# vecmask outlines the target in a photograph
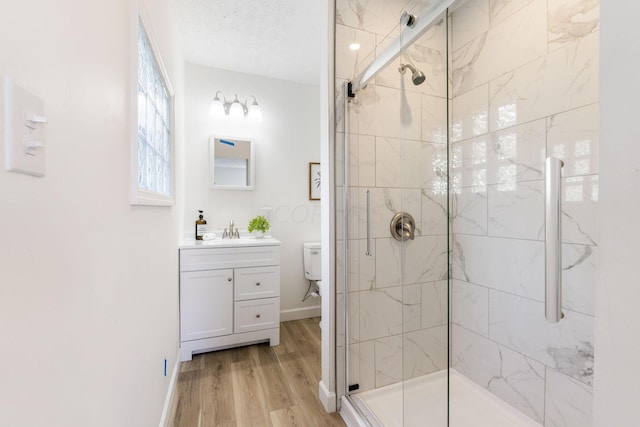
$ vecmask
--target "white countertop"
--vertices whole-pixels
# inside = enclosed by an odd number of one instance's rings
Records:
[[[202,248],[213,247],[227,247],[250,246],[276,246],[280,245],[280,241],[272,237],[257,238],[253,237],[242,237],[239,239],[224,239],[218,238],[211,240],[205,240],[201,241],[193,239],[186,239],[181,242],[178,249]]]

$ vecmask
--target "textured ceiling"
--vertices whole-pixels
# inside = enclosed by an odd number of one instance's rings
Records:
[[[309,84],[319,84],[320,58],[321,0],[170,0],[171,11],[176,23],[187,62],[219,68]]]

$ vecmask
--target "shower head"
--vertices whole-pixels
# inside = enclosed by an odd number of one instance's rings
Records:
[[[401,64],[398,69],[399,72],[403,74],[408,69],[412,72],[412,76],[411,76],[413,84],[415,85],[419,85],[423,83],[426,79],[424,73],[416,69],[416,68],[409,64]]]

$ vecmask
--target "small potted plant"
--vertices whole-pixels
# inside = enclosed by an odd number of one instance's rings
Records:
[[[249,222],[247,230],[251,233],[255,232],[255,238],[263,238],[266,232],[270,229],[270,225],[266,218],[262,215],[258,215]]]

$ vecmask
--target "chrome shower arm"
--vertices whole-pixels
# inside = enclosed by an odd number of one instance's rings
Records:
[[[401,54],[405,47],[410,46],[423,35],[426,31],[439,22],[441,18],[445,15],[447,8],[451,6],[455,3],[460,3],[461,0],[443,0],[440,2],[432,5],[416,19],[415,24],[411,27],[406,27],[398,39],[394,41],[364,69],[365,70],[353,80],[351,90],[354,94],[362,88],[378,74],[378,73],[397,58]]]

